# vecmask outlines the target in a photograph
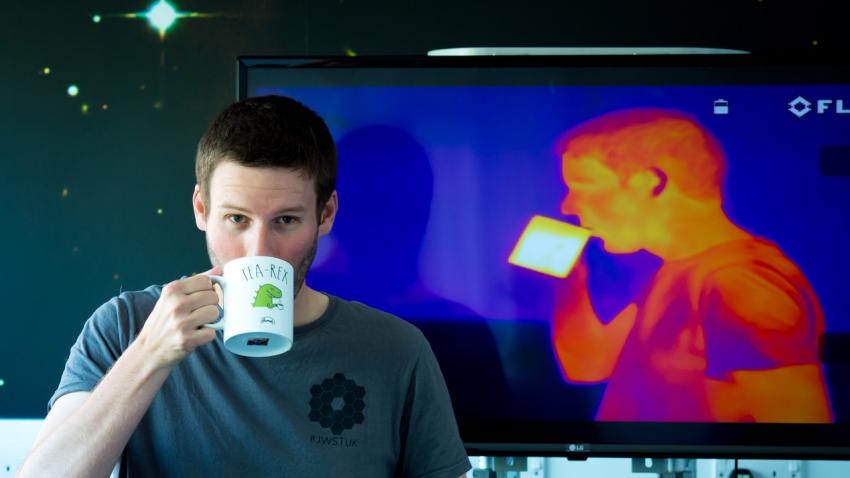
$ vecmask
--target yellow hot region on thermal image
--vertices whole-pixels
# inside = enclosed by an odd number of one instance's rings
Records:
[[[542,216],[536,215],[530,221],[523,232],[508,260],[509,263],[545,274],[561,278],[566,277],[574,265],[590,235],[588,230],[560,221]]]

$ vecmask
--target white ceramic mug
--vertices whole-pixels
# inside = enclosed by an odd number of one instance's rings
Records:
[[[252,357],[262,357],[280,354],[289,350],[293,342],[293,309],[294,305],[293,290],[294,273],[292,265],[285,261],[274,257],[260,256],[247,256],[232,260],[225,265],[222,276],[209,276],[212,280],[220,285],[223,291],[223,314],[217,322],[205,326],[223,331],[224,346],[235,354]]]
[[[581,255],[591,235],[590,230],[565,222],[535,214],[527,225],[508,260],[512,264],[564,279],[571,271]]]

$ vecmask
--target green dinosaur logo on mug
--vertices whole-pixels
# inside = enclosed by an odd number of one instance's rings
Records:
[[[262,284],[256,294],[252,306],[256,308],[268,308],[270,309],[275,308],[280,309],[284,308],[284,304],[279,302],[275,302],[274,299],[280,299],[283,295],[281,289],[271,284]]]

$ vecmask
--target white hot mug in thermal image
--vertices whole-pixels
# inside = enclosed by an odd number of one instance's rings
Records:
[[[221,286],[223,293],[223,312],[217,322],[205,325],[211,328],[223,331],[224,346],[233,353],[250,357],[263,357],[276,355],[286,352],[293,346],[293,309],[294,305],[293,290],[294,273],[292,265],[285,261],[274,257],[260,256],[246,256],[229,261],[224,267],[222,276],[211,275],[210,278]]]

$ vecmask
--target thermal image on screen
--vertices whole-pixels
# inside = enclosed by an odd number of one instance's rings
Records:
[[[560,209],[564,215],[575,215],[603,241],[604,249],[617,255],[647,250],[663,262],[643,291],[607,324],[601,324],[593,308],[586,281],[576,279],[557,293],[553,325],[553,343],[568,381],[609,382],[596,418],[617,421],[747,421],[815,423],[832,421],[817,346],[825,325],[818,298],[799,268],[771,241],[756,236],[729,218],[722,208],[725,161],[721,145],[703,126],[687,115],[674,110],[636,109],[606,113],[571,130],[562,145],[563,175],[568,191]]]
[[[824,335],[850,333],[850,296],[841,285],[850,261],[850,220],[845,212],[850,194],[850,177],[822,175],[819,165],[821,148],[845,144],[850,117],[835,110],[800,112],[791,100],[849,97],[845,86],[715,86],[313,87],[259,89],[256,94],[282,93],[297,98],[325,117],[338,144],[340,213],[330,235],[322,240],[308,281],[318,289],[385,309],[417,324],[428,337],[442,365],[458,415],[487,417],[495,409],[502,417],[550,421],[848,423],[846,368],[820,360],[818,344]]]

